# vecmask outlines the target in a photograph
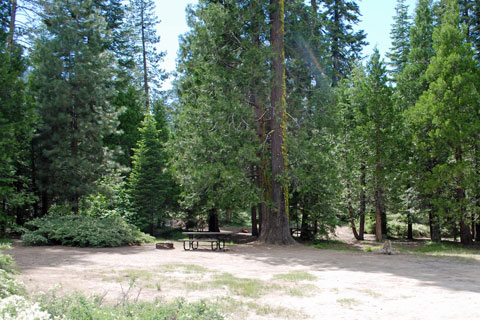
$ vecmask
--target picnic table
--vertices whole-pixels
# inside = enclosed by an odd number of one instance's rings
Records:
[[[197,250],[199,246],[199,243],[210,243],[212,251],[221,250],[225,251],[225,240],[230,236],[232,232],[225,231],[223,232],[213,232],[199,231],[195,232],[191,231],[192,232],[182,232],[182,234],[189,236],[189,239],[182,239],[178,241],[183,242],[183,246],[184,250]]]

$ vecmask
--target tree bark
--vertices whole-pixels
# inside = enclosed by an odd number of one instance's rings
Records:
[[[480,223],[477,221],[480,221],[480,216],[477,216],[476,230],[475,239],[476,242],[480,242]]]
[[[10,0],[12,5],[11,10],[10,22],[8,40],[7,39],[9,47],[11,50],[13,47],[14,38],[15,28],[16,18],[17,4],[17,0]]]
[[[354,211],[351,203],[349,200],[349,212],[351,228],[354,236],[356,240],[362,240],[359,235],[356,229],[355,225],[354,216]]]
[[[380,155],[380,129],[377,124],[376,133],[376,157],[375,180],[375,200],[376,222],[376,241],[381,242],[382,240],[382,209],[382,198],[381,175],[382,175],[381,171],[382,169]]]
[[[336,87],[337,84],[340,79],[340,50],[338,42],[339,42],[339,38],[335,37],[332,42],[332,50],[333,66],[332,87]],[[336,26],[340,25],[340,15],[338,3],[338,0],[334,0],[335,4],[334,9],[334,17],[333,15],[335,27]],[[337,27],[337,32],[338,32],[339,27],[338,29]]]
[[[146,109],[147,115],[150,111],[149,86],[148,83],[148,73],[146,51],[145,29],[144,20],[145,9],[144,8],[144,4],[143,0],[141,2],[141,31],[142,47],[143,67],[144,85]]]
[[[319,12],[318,11],[317,0],[312,0],[310,1],[311,3],[312,11],[315,13]]]
[[[286,163],[287,151],[285,142],[286,134],[286,96],[285,73],[284,32],[284,0],[271,0],[270,18],[271,22],[271,35],[270,42],[273,50],[272,59],[272,66],[273,80],[271,94],[272,119],[271,156],[271,199],[272,206],[264,214],[261,233],[259,239],[262,242],[282,245],[295,243],[290,233],[288,214],[288,189],[285,181],[286,177]]]
[[[408,213],[407,217],[408,221],[407,228],[407,239],[409,240],[413,240],[413,229],[412,218],[410,213]]]
[[[218,215],[216,209],[212,209],[209,211],[208,226],[208,231],[211,232],[220,232],[218,219]]]
[[[456,196],[457,200],[458,208],[460,212],[460,233],[461,243],[465,245],[472,245],[473,243],[472,234],[469,227],[468,221],[465,210],[465,206],[464,204],[466,195],[465,194],[465,190],[462,185],[463,176],[461,172],[457,178],[457,189]],[[455,159],[457,164],[459,165],[462,163],[463,159],[462,149],[461,146],[457,146],[455,153]]]
[[[361,189],[360,192],[360,209],[359,216],[360,214],[359,231],[359,240],[364,240],[365,221],[366,205],[366,196],[365,192],[366,188],[366,166],[363,162],[361,165],[360,171],[361,169],[360,182]]]
[[[252,206],[251,209],[251,217],[252,231],[252,235],[254,236],[258,236],[257,218],[257,208],[256,206]]]
[[[435,216],[431,211],[429,214],[429,216],[430,236],[432,241],[440,241],[441,239],[441,234],[439,224]]]

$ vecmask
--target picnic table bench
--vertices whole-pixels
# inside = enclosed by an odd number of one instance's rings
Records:
[[[182,234],[189,236],[189,239],[181,239],[178,241],[183,242],[183,246],[184,250],[197,250],[199,246],[199,243],[210,243],[212,251],[221,250],[225,251],[225,241],[227,237],[232,233],[230,232],[182,232]]]

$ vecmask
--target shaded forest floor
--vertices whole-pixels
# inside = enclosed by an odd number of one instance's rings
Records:
[[[217,303],[229,319],[369,319],[377,318],[432,319],[475,318],[480,316],[478,305],[480,298],[480,254],[476,250],[444,256],[433,256],[426,252],[414,251],[415,247],[426,247],[419,242],[394,242],[393,247],[400,253],[390,256],[375,253],[376,243],[370,240],[360,243],[352,239],[346,231],[339,230],[337,241],[318,243],[317,247],[298,245],[285,247],[267,246],[253,243],[228,246],[228,252],[213,252],[206,248],[194,252],[184,251],[179,242],[174,250],[156,250],[154,244],[140,246],[103,249],[63,247],[59,246],[25,247],[18,241],[9,253],[15,258],[20,273],[16,276],[24,282],[31,293],[54,290],[59,294],[80,291],[87,295],[97,294],[105,297],[105,303],[128,299],[152,300],[157,299],[172,300],[178,297],[184,297],[189,301],[204,299]]]

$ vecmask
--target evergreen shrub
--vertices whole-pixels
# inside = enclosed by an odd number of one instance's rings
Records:
[[[30,221],[25,224],[27,230],[22,237],[24,244],[29,245],[62,244],[61,245],[81,247],[115,247],[125,245],[129,243],[139,243],[152,242],[154,238],[141,232],[138,228],[128,223],[122,218],[117,216],[101,217],[93,217],[81,215],[67,215],[63,216],[53,215],[47,215],[47,216]]]

